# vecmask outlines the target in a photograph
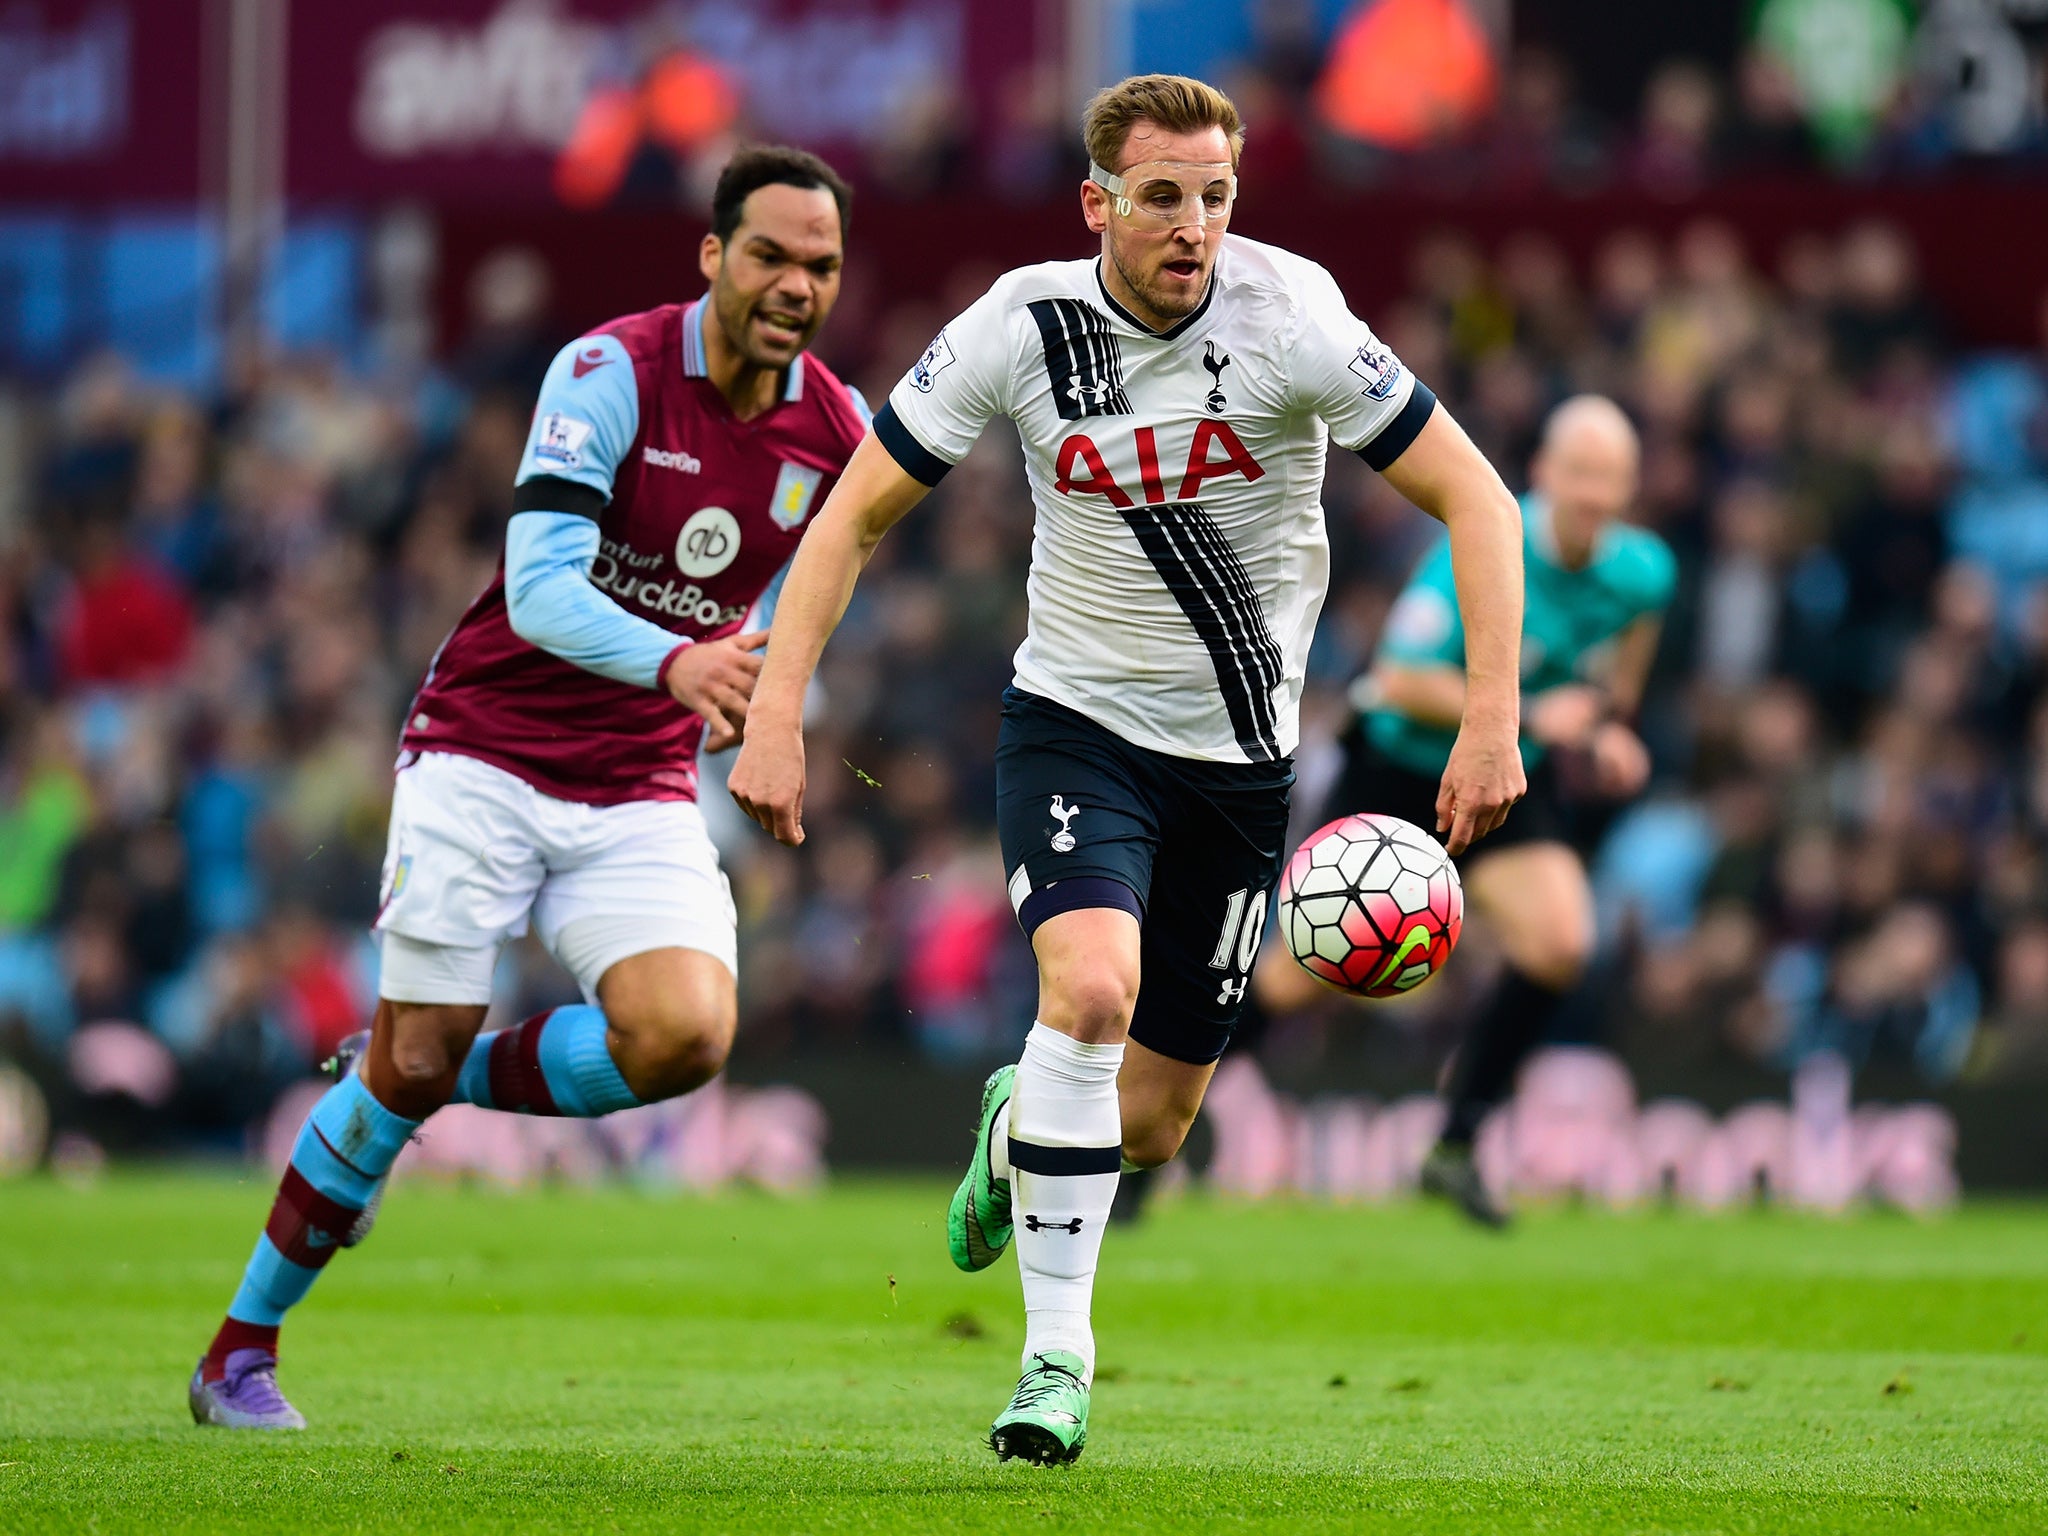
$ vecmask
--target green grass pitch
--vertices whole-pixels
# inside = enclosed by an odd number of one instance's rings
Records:
[[[1182,1201],[1109,1240],[1096,1308],[1102,1363],[1087,1454],[1070,1469],[998,1465],[979,1438],[1013,1383],[1021,1321],[1014,1264],[975,1278],[954,1273],[943,1254],[943,1188],[850,1182],[812,1200],[400,1189],[367,1246],[340,1256],[286,1330],[283,1382],[314,1427],[298,1437],[197,1430],[184,1411],[185,1380],[237,1276],[269,1198],[257,1179],[132,1174],[80,1191],[41,1180],[0,1187],[0,1530],[468,1530],[1657,1532],[2048,1531],[2048,1209],[1980,1204],[1949,1218],[1539,1214],[1506,1239],[1464,1229],[1442,1211]]]

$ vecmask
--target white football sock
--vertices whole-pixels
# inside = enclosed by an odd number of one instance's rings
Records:
[[[1025,1366],[1036,1353],[1054,1349],[1071,1351],[1084,1361],[1084,1379],[1092,1381],[1096,1355],[1089,1315],[1103,1234],[1118,1183],[1122,1141],[1117,1079],[1124,1055],[1124,1044],[1084,1044],[1036,1023],[1027,1038],[1010,1103],[1008,1142],[1016,1244],[1026,1310]]]

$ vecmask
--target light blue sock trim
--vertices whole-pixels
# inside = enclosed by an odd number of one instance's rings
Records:
[[[315,1281],[319,1271],[292,1263],[285,1259],[266,1234],[260,1234],[240,1285],[226,1312],[231,1319],[259,1326],[280,1326],[286,1311],[301,1300]]]
[[[630,1091],[612,1058],[606,1040],[608,1023],[602,1010],[585,1004],[557,1008],[543,1027],[538,1050],[539,1063],[557,1109],[566,1116],[596,1117],[643,1103]]]
[[[501,1030],[481,1034],[474,1040],[459,1072],[451,1103],[464,1103],[488,1109],[496,1107],[491,1098],[489,1080],[489,1062],[491,1047]]]
[[[397,1115],[377,1102],[359,1076],[353,1073],[331,1089],[317,1102],[294,1149],[293,1161],[316,1189],[346,1204],[363,1205],[377,1180],[382,1178],[420,1122]]]

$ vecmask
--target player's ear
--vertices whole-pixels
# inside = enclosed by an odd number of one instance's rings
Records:
[[[1101,234],[1107,229],[1109,216],[1108,193],[1092,180],[1084,180],[1081,186],[1081,199],[1084,219],[1091,232]]]
[[[707,282],[715,282],[722,270],[723,252],[723,243],[716,234],[707,232],[700,243],[699,254],[700,272]]]

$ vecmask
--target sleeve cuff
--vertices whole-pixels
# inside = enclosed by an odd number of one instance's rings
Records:
[[[915,437],[894,410],[893,402],[886,402],[874,417],[872,427],[878,440],[906,473],[927,487],[935,487],[954,466],[926,449]]]
[[[1436,405],[1436,396],[1418,377],[1414,382],[1408,399],[1400,411],[1384,425],[1378,433],[1356,450],[1372,469],[1383,472],[1393,464],[1417,437],[1433,413]]]
[[[684,638],[672,648],[662,660],[657,670],[654,683],[655,691],[668,692],[667,678],[672,665],[681,654],[695,644],[695,640]]]

